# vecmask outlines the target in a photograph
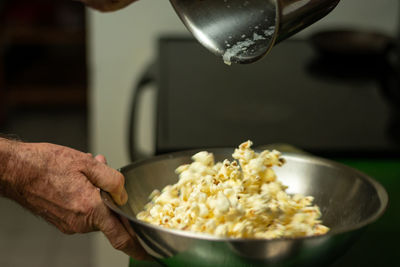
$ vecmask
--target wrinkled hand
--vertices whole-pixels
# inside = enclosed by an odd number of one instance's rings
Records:
[[[138,1],[136,0],[80,0],[88,6],[104,12],[109,11],[113,11],[121,9],[127,6],[133,2]]]
[[[138,242],[133,232],[129,234],[121,222],[103,203],[100,196],[99,188],[109,192],[117,204],[124,204],[127,200],[127,194],[124,188],[124,178],[121,173],[107,166],[104,156],[97,156],[93,158],[91,154],[83,153],[66,147],[44,143],[26,143],[14,142],[13,151],[7,165],[6,174],[7,179],[6,188],[6,196],[10,197],[51,223],[64,233],[70,234],[75,233],[84,233],[99,230],[103,232],[114,248],[120,250],[137,259],[144,259],[148,256]]]

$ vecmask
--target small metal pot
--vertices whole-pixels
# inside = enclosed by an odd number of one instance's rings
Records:
[[[339,0],[222,0],[218,1],[212,0],[170,0],[178,15],[189,30],[199,42],[216,55],[224,57],[230,53],[229,62],[246,63],[250,63],[259,59],[269,52],[272,47],[277,43],[289,37],[320,19],[330,12],[338,4]]]

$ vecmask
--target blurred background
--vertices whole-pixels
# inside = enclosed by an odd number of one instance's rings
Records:
[[[288,143],[315,154],[332,158],[360,159],[386,160],[390,166],[396,166],[400,151],[398,69],[398,53],[396,45],[400,32],[399,13],[400,8],[397,0],[343,0],[328,16],[292,38],[278,45],[261,61],[250,66],[226,66],[192,39],[168,2],[163,0],[141,0],[118,12],[102,13],[85,8],[80,2],[65,0],[2,0],[0,4],[0,133],[17,137],[29,142],[50,142],[68,146],[84,151],[105,154],[111,167],[118,168],[142,157],[176,150],[212,146],[235,146],[247,139],[253,140],[257,146],[272,143]],[[10,201],[0,198],[0,266],[128,266],[128,257],[112,248],[100,233],[66,236]],[[339,37],[335,48],[327,47],[313,39],[319,32],[334,29],[347,29],[378,34],[354,43]]]

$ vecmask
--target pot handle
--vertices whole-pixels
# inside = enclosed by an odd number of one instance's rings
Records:
[[[128,128],[128,137],[127,135],[128,142],[129,156],[131,162],[148,157],[145,153],[138,151],[136,144],[136,137],[135,132],[136,134],[137,114],[137,107],[140,97],[146,88],[148,89],[147,85],[151,84],[156,82],[156,63],[153,62],[148,66],[140,77],[138,82],[133,88],[133,92],[131,100],[129,117]]]

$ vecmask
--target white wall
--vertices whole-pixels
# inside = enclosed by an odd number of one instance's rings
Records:
[[[90,127],[91,131],[90,139],[92,150],[106,154],[110,164],[116,168],[127,163],[126,129],[128,106],[132,92],[132,87],[143,68],[154,58],[155,40],[162,33],[179,32],[186,33],[186,30],[174,12],[168,1],[162,0],[141,0],[127,8],[117,12],[104,14],[89,10],[89,30],[90,81],[90,99],[91,123]]]
[[[187,33],[167,0],[141,0],[125,9],[114,13],[102,14],[93,10],[88,10],[89,47],[90,89],[89,103],[90,113],[90,144],[92,152],[106,154],[109,164],[113,167],[118,168],[128,163],[126,138],[128,111],[129,104],[132,93],[132,87],[138,76],[144,67],[154,56],[155,40],[160,33],[177,32]],[[122,266],[128,266],[128,260],[126,256],[118,252],[111,247],[102,235],[98,234],[94,239],[94,266],[99,267]]]
[[[183,33],[187,32],[171,7],[167,0],[141,0],[125,9],[114,13],[104,14],[90,10],[88,12],[89,46],[90,88],[90,143],[92,152],[105,154],[111,166],[116,168],[128,164],[126,136],[130,97],[132,93],[132,87],[144,66],[154,58],[155,40],[160,33]],[[305,36],[316,30],[327,27],[342,26],[351,26],[360,27],[364,29],[379,30],[392,34],[397,32],[396,28],[398,12],[397,0],[342,0],[338,7],[324,19],[299,35]],[[114,250],[108,244],[99,234],[95,241],[95,266],[99,267],[118,266],[127,266],[127,258]],[[152,143],[150,138],[143,141],[144,146]]]

